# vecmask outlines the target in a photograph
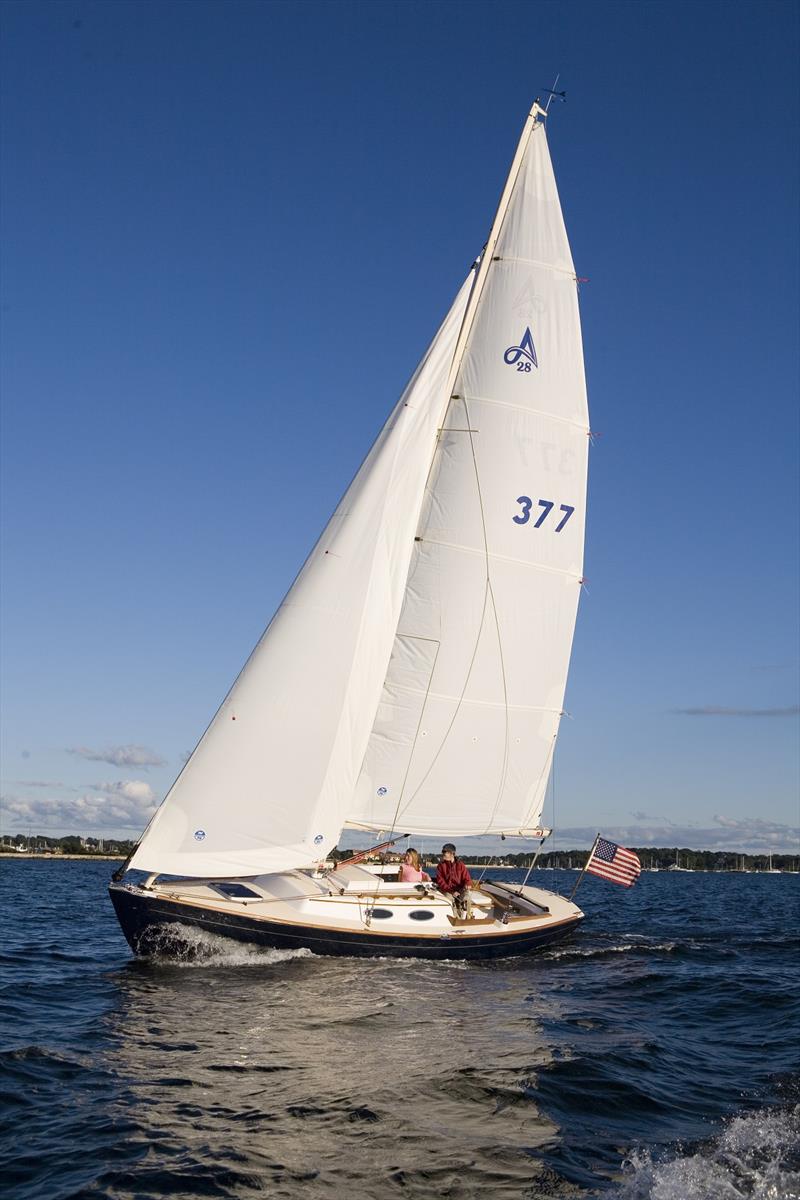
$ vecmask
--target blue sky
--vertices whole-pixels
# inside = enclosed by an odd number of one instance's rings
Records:
[[[583,844],[598,828],[625,841],[778,850],[798,845],[798,165],[798,7],[788,3],[273,3],[7,3],[3,4],[3,831],[137,832],[172,780],[264,627],[410,373],[484,239],[529,101],[559,73],[569,99],[551,109],[549,137],[578,274],[593,428],[586,575],[556,769],[557,844]]]

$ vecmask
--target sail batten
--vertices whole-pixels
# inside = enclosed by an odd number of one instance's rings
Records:
[[[572,282],[577,282],[573,266],[566,267],[528,258],[504,255],[494,257],[493,262],[514,263],[537,268],[558,273],[567,276]]]
[[[482,699],[475,699],[465,700],[457,696],[428,691],[410,687],[404,687],[394,682],[392,686],[394,691],[406,693],[410,696],[414,695],[421,696],[425,695],[439,700],[456,702],[462,704],[469,704],[491,708],[516,709],[522,711],[551,713],[561,716],[563,710],[557,708],[517,704],[510,704],[506,701],[500,702]]]
[[[476,401],[483,405],[488,405],[512,409],[527,413],[534,413],[545,419],[568,424],[575,427],[588,436],[591,431],[588,425],[582,421],[540,408],[535,408],[495,397],[490,397],[473,394],[465,397],[466,401]],[[480,433],[480,429],[464,430],[449,430],[445,428],[441,432],[463,432]],[[462,397],[454,397],[458,400]]]
[[[516,564],[528,570],[541,570],[565,576],[580,582],[582,578],[576,571],[544,564],[493,552],[487,553],[483,550],[475,547],[465,546],[428,537],[418,539],[429,546],[436,545],[458,552],[470,555],[478,555],[485,559]]]

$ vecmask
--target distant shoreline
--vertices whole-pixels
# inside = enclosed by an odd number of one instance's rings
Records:
[[[27,859],[83,861],[87,860],[98,861],[121,861],[126,857],[121,854],[117,855],[105,854],[70,854],[34,852],[11,852],[1,851],[0,858],[15,859],[21,860]],[[490,869],[495,870],[514,870],[521,869],[511,865],[495,865]],[[471,869],[482,869],[486,864],[471,863],[464,864]]]
[[[14,859],[18,860],[31,859],[67,861],[123,861],[126,856],[119,854],[115,855],[109,854],[74,854],[27,852],[4,852],[0,852],[0,858]]]
[[[125,861],[127,855],[119,854],[68,854],[16,852],[0,851],[0,858],[14,860],[75,861]],[[717,868],[709,869],[698,868],[684,872],[679,870],[678,874],[689,873],[703,874],[734,873],[765,874],[770,871],[751,867],[741,871],[735,868]],[[497,871],[528,870],[523,866],[490,864],[465,862],[465,866],[472,870]],[[576,867],[535,867],[536,872],[547,870],[571,870],[577,873],[581,868]],[[777,874],[799,874],[797,870],[785,867],[771,872]],[[655,872],[667,874],[676,873],[668,868],[657,868]]]
[[[518,867],[514,865],[502,864],[490,864],[470,862],[465,861],[464,864],[467,868],[475,870],[482,869],[489,869],[490,865],[492,870],[526,870],[526,867]]]

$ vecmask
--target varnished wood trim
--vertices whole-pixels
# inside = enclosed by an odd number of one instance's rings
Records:
[[[432,942],[441,941],[445,935],[441,932],[429,932],[423,929],[409,933],[391,930],[382,925],[377,931],[367,927],[349,930],[338,926],[331,926],[315,923],[308,923],[297,920],[287,920],[273,916],[262,916],[252,913],[247,913],[247,918],[253,921],[268,923],[305,930],[386,939],[402,939],[427,940]],[[489,930],[482,928],[464,929],[465,939],[459,936],[459,941],[477,937],[503,938],[521,931],[505,926],[497,927],[497,923],[492,922],[493,928]],[[212,903],[189,900],[174,895],[153,893],[153,897],[165,902],[192,907],[209,909],[214,912],[230,911]],[[563,925],[574,923],[579,919],[577,915],[551,921],[550,928],[557,928]],[[229,912],[232,917],[243,915],[238,912]],[[552,914],[543,914],[543,919],[552,918]],[[539,920],[534,915],[522,919]]]

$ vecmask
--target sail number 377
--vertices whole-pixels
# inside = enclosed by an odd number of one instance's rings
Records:
[[[532,514],[533,500],[527,496],[519,496],[516,502],[522,506],[522,511],[512,518],[515,523],[519,525],[527,524]],[[554,500],[538,499],[538,506],[542,510],[538,515],[533,527],[538,528],[544,524],[555,504]],[[558,511],[564,514],[555,527],[554,531],[558,534],[562,531],[575,510],[575,506],[561,504]]]

